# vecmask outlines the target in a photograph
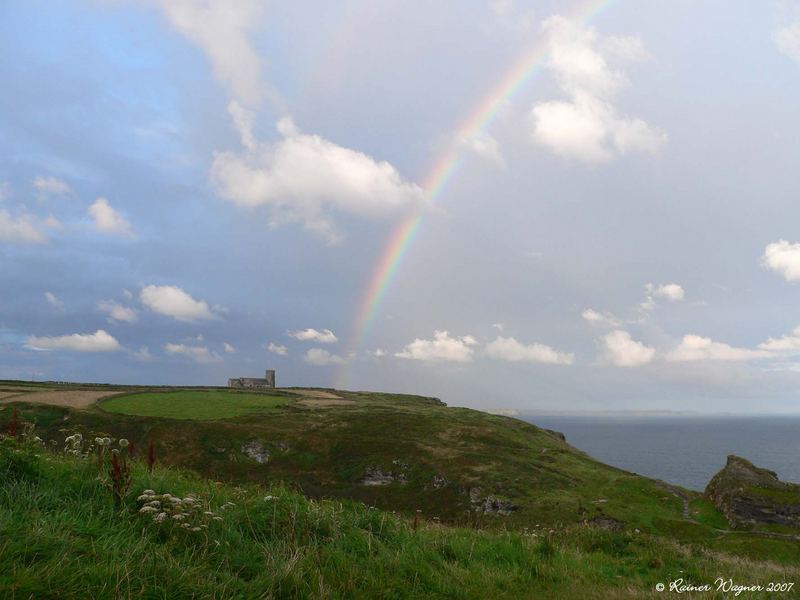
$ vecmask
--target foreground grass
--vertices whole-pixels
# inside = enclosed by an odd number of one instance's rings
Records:
[[[177,419],[202,420],[211,420],[240,417],[249,414],[267,411],[286,404],[290,399],[284,396],[232,392],[223,390],[184,390],[178,391],[141,393],[125,395],[111,398],[103,402],[102,408],[108,412],[131,415]]]
[[[486,532],[410,520],[349,501],[313,501],[283,487],[227,486],[181,471],[157,468],[151,475],[140,464],[134,467],[134,484],[124,506],[115,506],[107,489],[98,480],[94,461],[23,448],[9,440],[0,440],[0,597],[48,599],[93,598],[468,598],[633,598],[664,597],[653,591],[656,583],[680,578],[700,584],[722,576],[742,582],[799,581],[800,569],[733,558],[645,534],[606,531],[585,526],[571,526],[558,531]],[[139,514],[136,498],[147,488],[183,497],[192,494],[223,520],[208,520],[208,528],[195,532],[180,528],[177,522],[155,523],[151,514]],[[711,592],[702,598],[725,597]]]

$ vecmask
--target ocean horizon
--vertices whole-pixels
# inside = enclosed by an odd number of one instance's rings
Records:
[[[568,443],[607,464],[701,492],[710,479],[724,466],[728,455],[734,454],[747,459],[756,465],[775,471],[782,481],[800,482],[800,415],[657,415],[526,415],[516,417],[541,427],[563,432]]]

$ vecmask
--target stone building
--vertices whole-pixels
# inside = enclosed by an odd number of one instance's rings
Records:
[[[228,381],[228,388],[234,388],[248,389],[259,388],[275,388],[275,370],[266,370],[264,378],[230,378]]]

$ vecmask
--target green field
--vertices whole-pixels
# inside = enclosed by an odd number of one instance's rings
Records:
[[[223,391],[182,390],[184,391],[158,392],[132,394],[112,398],[102,403],[102,410],[115,413],[140,416],[193,420],[205,420],[228,419],[254,413],[261,413],[272,410],[287,403],[291,398],[280,396]]]
[[[94,452],[85,458],[0,436],[0,598],[63,600],[91,598],[248,599],[401,599],[516,600],[520,599],[613,600],[675,596],[655,591],[657,584],[681,578],[696,584],[711,582],[721,574],[737,582],[759,583],[800,581],[800,571],[795,560],[783,565],[732,557],[636,530],[612,531],[586,525],[511,531],[450,527],[431,521],[406,518],[355,502],[335,500],[312,501],[280,485],[227,485],[158,465],[151,473],[139,459],[133,462],[131,488],[122,503],[115,504],[99,473]],[[142,496],[147,489],[184,499],[191,495],[199,509],[184,509],[187,520],[156,522],[153,513],[144,513]],[[734,593],[708,592],[691,598],[715,599],[734,598]],[[744,594],[736,598],[790,598],[794,595]]]

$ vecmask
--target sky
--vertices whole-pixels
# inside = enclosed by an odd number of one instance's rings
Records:
[[[148,384],[225,385],[228,377],[258,375],[276,368],[278,384],[415,393],[440,397],[451,405],[541,412],[649,410],[761,413],[800,413],[800,183],[800,3],[733,0],[632,2],[487,0],[297,2],[250,0],[5,0],[0,9],[0,378]]]

